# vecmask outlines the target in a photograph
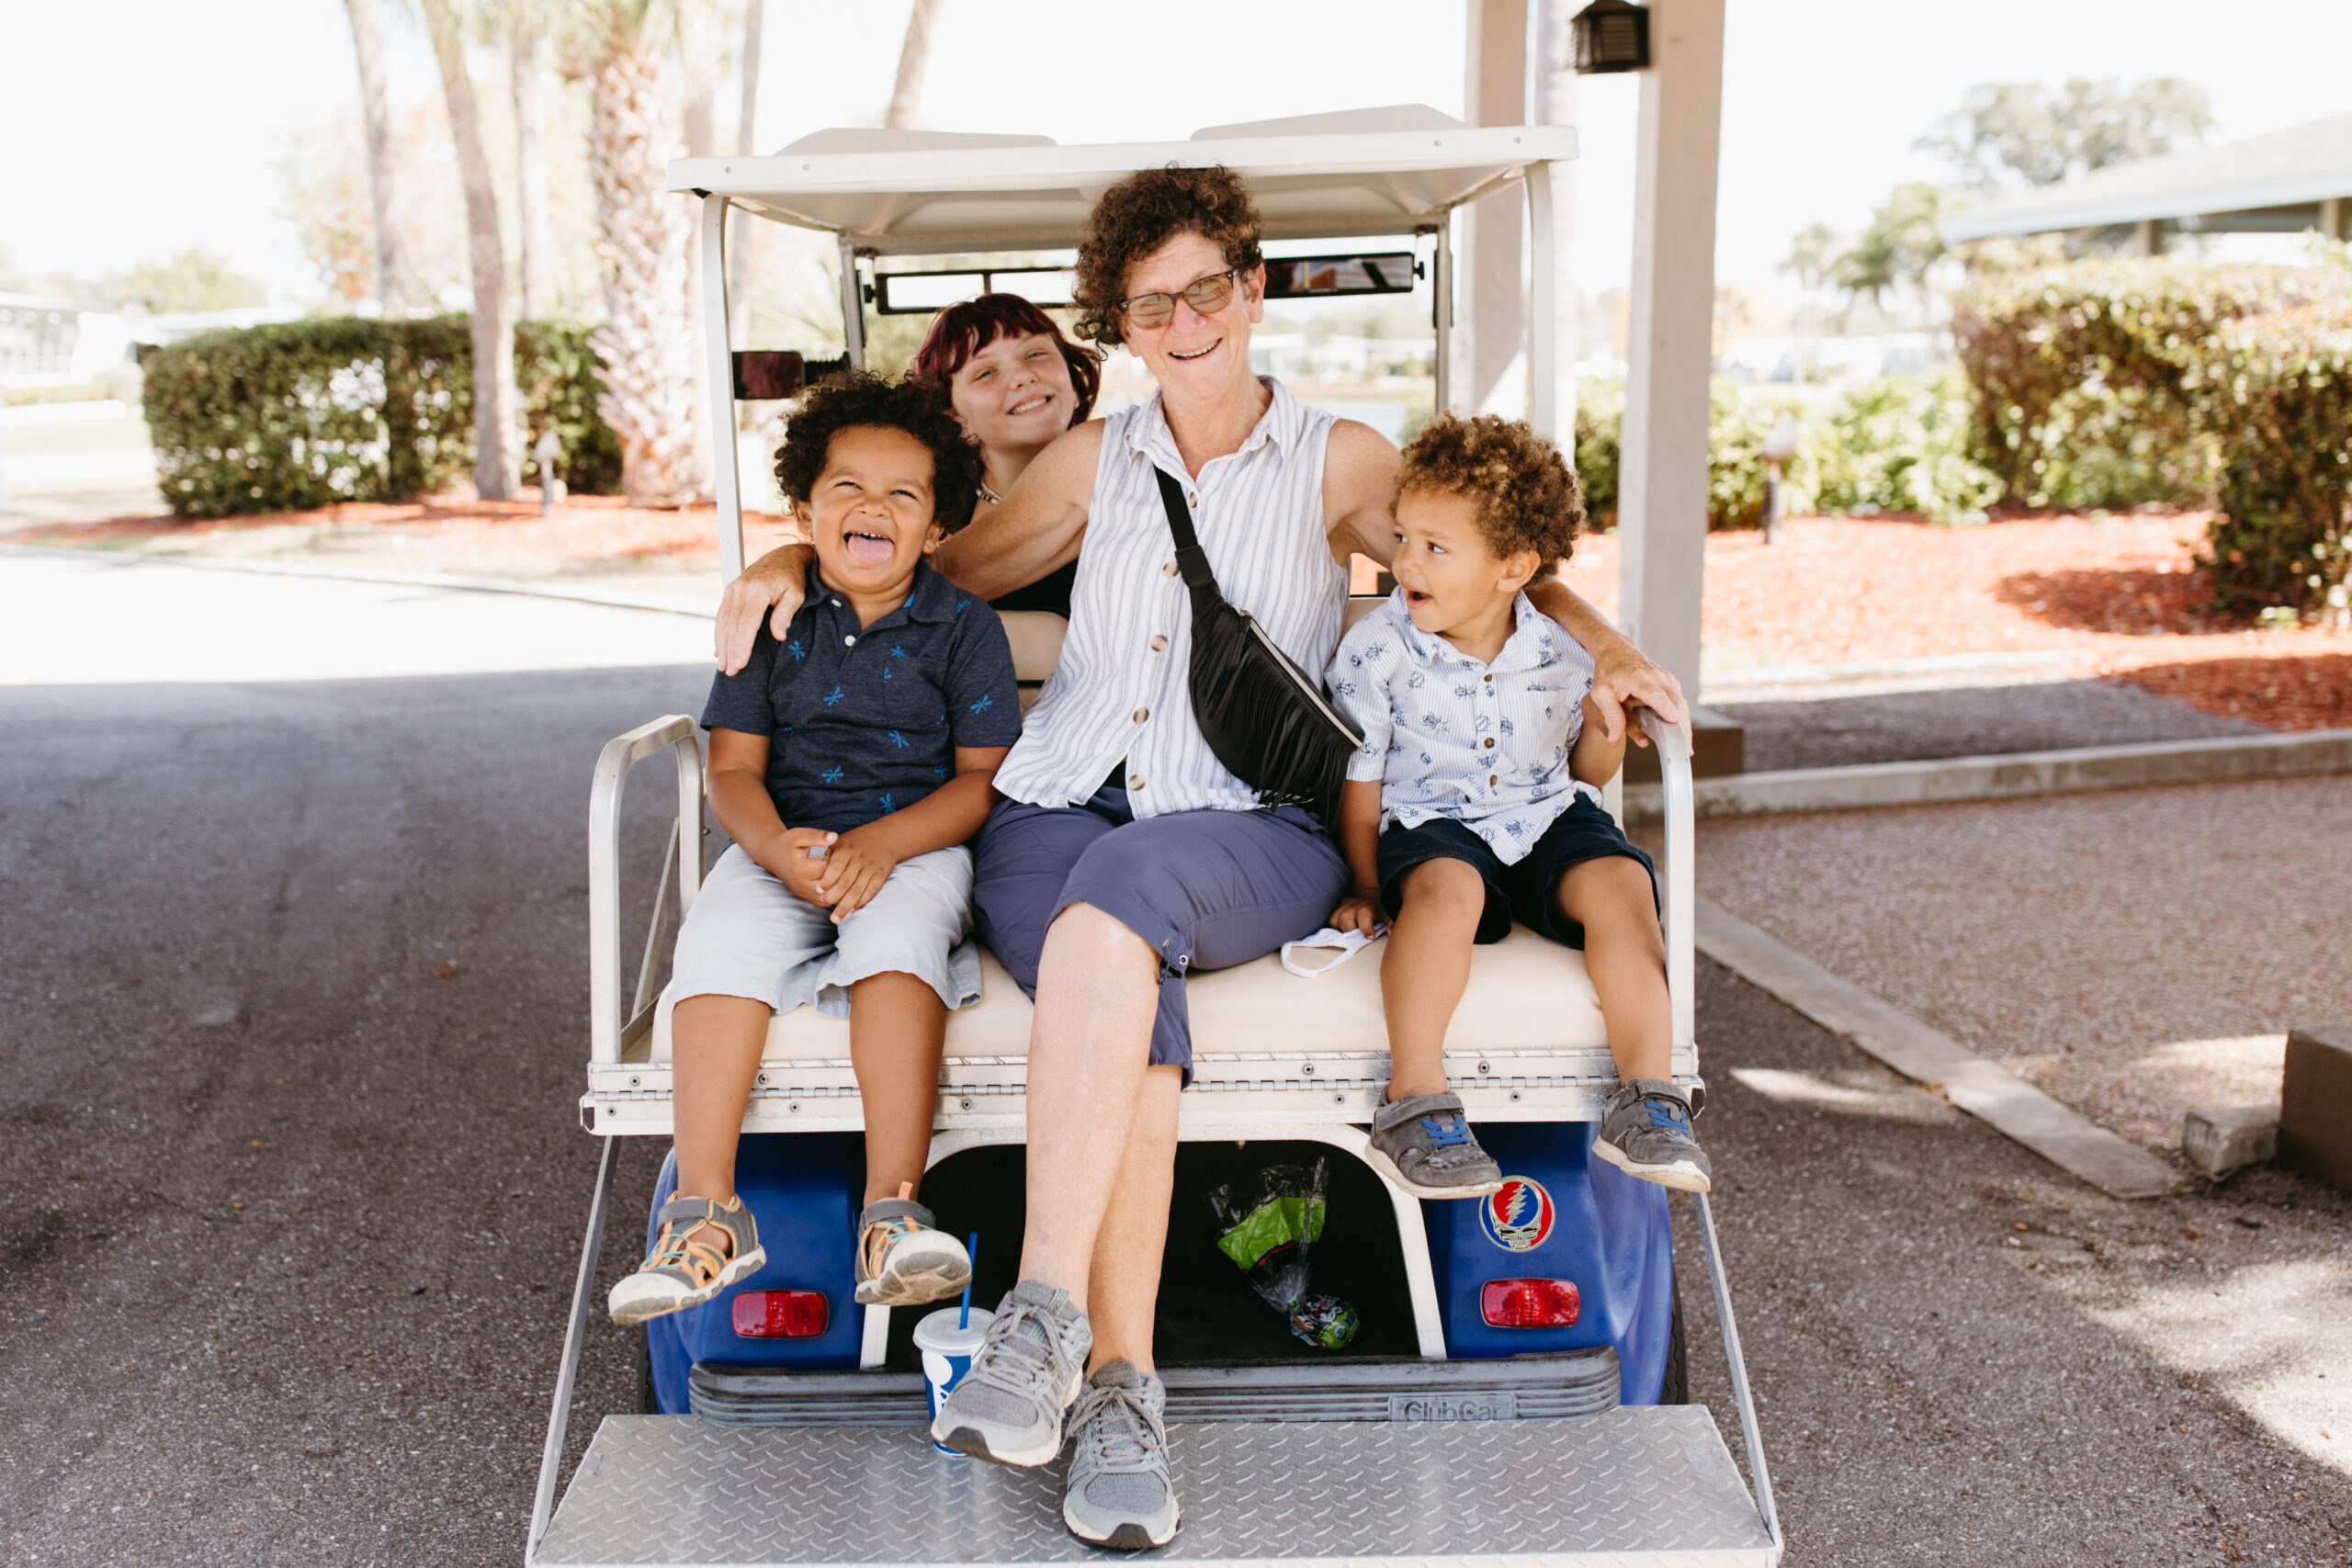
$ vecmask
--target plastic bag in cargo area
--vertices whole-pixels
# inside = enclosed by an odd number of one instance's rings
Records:
[[[1216,1189],[1206,1196],[1220,1226],[1217,1247],[1241,1269],[1255,1292],[1287,1316],[1295,1337],[1327,1349],[1340,1349],[1353,1337],[1359,1325],[1355,1309],[1335,1297],[1308,1295],[1312,1250],[1322,1235],[1326,1219],[1327,1162],[1318,1158],[1311,1167],[1280,1166],[1265,1168],[1250,1178]]]

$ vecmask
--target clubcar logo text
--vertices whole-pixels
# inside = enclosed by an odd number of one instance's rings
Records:
[[[1480,1210],[1481,1224],[1488,1239],[1499,1247],[1511,1252],[1526,1252],[1544,1243],[1554,1227],[1555,1211],[1552,1197],[1543,1186],[1532,1179],[1515,1176],[1506,1178],[1501,1188],[1483,1201]]]

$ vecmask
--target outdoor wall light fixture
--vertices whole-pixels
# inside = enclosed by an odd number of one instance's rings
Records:
[[[1645,70],[1652,64],[1649,36],[1649,17],[1645,9],[1623,0],[1597,0],[1571,19],[1575,48],[1574,69],[1579,73],[1611,73]]]

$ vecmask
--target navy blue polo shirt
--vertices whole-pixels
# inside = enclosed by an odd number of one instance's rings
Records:
[[[780,644],[763,618],[751,659],[737,675],[717,674],[701,724],[772,738],[764,782],[786,827],[843,831],[911,805],[954,776],[954,749],[1011,746],[1021,731],[1018,690],[1007,637],[995,611],[925,564],[920,564],[907,603],[862,629],[849,600],[827,589],[813,563],[807,577],[807,600]]]

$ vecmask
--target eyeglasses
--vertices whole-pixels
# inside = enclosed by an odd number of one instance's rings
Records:
[[[1147,330],[1161,328],[1173,320],[1178,294],[1198,313],[1204,316],[1222,310],[1230,301],[1241,269],[1234,268],[1199,277],[1176,294],[1159,292],[1140,294],[1122,301],[1118,309],[1131,326]]]

